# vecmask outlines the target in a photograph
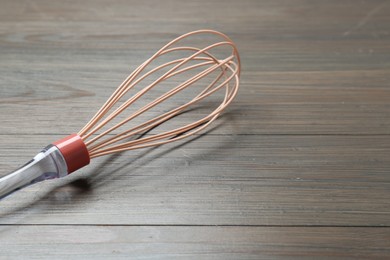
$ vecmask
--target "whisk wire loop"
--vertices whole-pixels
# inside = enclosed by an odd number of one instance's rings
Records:
[[[185,34],[168,43],[143,63],[129,75],[93,117],[78,134],[84,141],[92,158],[117,152],[159,145],[179,140],[199,132],[205,128],[219,116],[222,111],[226,108],[237,94],[241,66],[237,48],[233,42],[224,34],[210,30],[201,30]],[[196,121],[177,128],[160,133],[131,140],[125,140],[140,135],[152,129],[183,113],[192,106],[219,91],[225,86],[226,90],[223,100],[218,107],[206,116]],[[213,74],[218,70],[220,71],[198,94],[187,102],[152,118],[143,123],[131,127],[121,132],[111,135],[114,131],[124,126],[141,115],[184,90],[195,84],[201,84],[200,82]],[[153,88],[159,84],[179,75],[195,71],[195,74],[151,101],[104,131],[103,129],[110,123]],[[201,48],[190,46],[172,46],[187,38],[197,34],[209,34],[222,37],[223,41],[216,42]],[[114,106],[129,92],[149,77],[159,73],[163,73],[144,87],[113,110]],[[164,63],[146,71],[155,60],[168,54],[182,54],[187,52],[191,53],[185,57],[179,58]],[[217,58],[212,52],[221,48],[228,48],[232,51],[230,55],[222,59]]]

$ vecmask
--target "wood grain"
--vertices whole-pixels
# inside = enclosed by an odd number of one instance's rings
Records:
[[[170,259],[284,259],[308,259],[319,258],[346,259],[385,259],[390,253],[390,242],[389,230],[385,228],[378,230],[367,228],[351,228],[263,227],[178,227],[166,226],[162,227],[148,226],[50,226],[18,226],[13,229],[6,227],[0,227],[0,249],[7,248],[7,250],[2,252],[3,257],[15,259],[35,258],[54,259],[52,258],[93,259],[122,258],[141,259]],[[364,243],[369,240],[369,244]]]
[[[198,135],[187,141],[154,149],[135,151],[99,159],[90,166],[64,179],[38,184],[22,191],[0,202],[0,258],[94,259],[98,258],[153,259],[298,259],[326,258],[343,259],[370,258],[383,259],[389,256],[390,225],[390,2],[385,0],[355,1],[350,0],[312,1],[299,0],[189,1],[168,0],[163,3],[159,1],[92,0],[80,1],[19,0],[0,2],[0,177],[27,161],[45,145],[65,135],[78,131],[127,75],[166,42],[183,33],[202,28],[212,28],[226,33],[238,44],[243,63],[242,86],[238,97],[222,118],[203,135]]]

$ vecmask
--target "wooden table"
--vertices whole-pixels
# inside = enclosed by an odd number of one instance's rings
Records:
[[[97,160],[90,166],[64,179],[41,183],[23,190],[0,202],[0,259],[22,258],[137,259],[272,259],[334,258],[338,259],[387,258],[390,254],[390,1],[310,1],[298,0],[238,1],[234,0],[214,1],[97,1],[3,0],[0,4],[0,169],[2,176],[24,163],[48,143],[80,129],[126,75],[170,39],[189,31],[204,28],[212,28],[228,34],[238,45],[242,56],[243,66],[241,90],[235,102],[207,134],[188,141],[155,149],[134,151]]]

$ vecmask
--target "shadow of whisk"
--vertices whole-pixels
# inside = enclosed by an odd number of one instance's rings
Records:
[[[121,153],[112,155],[107,158],[97,166],[97,169],[90,173],[90,176],[84,179],[91,186],[94,188],[105,185],[110,181],[115,180],[119,178],[123,175],[129,175],[128,171],[124,172],[126,173],[118,174],[123,170],[131,167],[131,172],[136,172],[136,170],[149,164],[156,160],[165,156],[172,152],[185,146],[215,131],[223,125],[223,121],[218,123],[214,124],[214,126],[209,128],[206,132],[198,135],[194,135],[192,138],[186,139],[174,145],[166,145],[165,148],[158,147],[154,147],[148,148],[144,151],[132,159],[126,160],[117,167],[113,168],[113,164],[122,157],[127,155]],[[162,150],[154,155],[149,155],[156,150]],[[145,161],[141,159],[146,158]]]
[[[5,212],[0,212],[0,219],[4,219],[8,216],[13,216],[18,212],[23,212],[33,208],[46,208],[54,204],[61,204],[67,207],[73,207],[89,199],[93,199],[93,191],[100,186],[107,185],[111,181],[120,178],[124,175],[130,175],[140,168],[146,166],[155,160],[163,157],[175,150],[179,149],[199,139],[216,131],[224,125],[224,121],[233,119],[236,111],[231,111],[226,113],[205,132],[183,140],[178,143],[169,145],[164,148],[155,147],[147,148],[141,153],[137,152],[137,154],[129,160],[125,160],[113,169],[113,165],[121,158],[128,155],[128,153],[119,153],[110,155],[99,162],[98,161],[93,170],[76,177],[64,184],[60,184],[56,186],[51,190],[42,196],[38,196],[34,201],[14,206],[9,210]],[[221,149],[225,147],[229,147],[233,144],[229,142],[218,146],[213,149]],[[157,148],[162,150],[151,156],[149,155]],[[122,170],[129,168],[132,166],[128,172]],[[146,159],[139,162],[142,158]]]

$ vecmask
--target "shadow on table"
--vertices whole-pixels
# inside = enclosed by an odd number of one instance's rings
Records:
[[[94,172],[89,172],[87,177],[81,176],[76,179],[54,188],[49,192],[40,197],[34,201],[14,206],[7,212],[0,212],[0,220],[9,216],[15,215],[17,213],[27,212],[31,210],[35,211],[39,209],[43,210],[48,208],[52,205],[65,204],[68,208],[93,198],[93,190],[98,187],[106,184],[115,179],[119,178],[124,174],[128,175],[140,168],[149,164],[153,161],[171,153],[171,152],[197,140],[208,134],[211,134],[218,129],[223,126],[225,121],[234,121],[238,119],[234,116],[240,113],[236,110],[227,113],[222,116],[219,121],[214,124],[205,132],[199,135],[194,136],[179,143],[168,149],[165,148],[152,156],[148,156],[153,151],[160,147],[153,147],[146,150],[129,160],[113,169],[113,163],[123,156],[123,153],[114,154],[107,157],[96,166]],[[213,153],[214,150],[227,149],[232,146],[231,142],[225,142],[208,153]],[[131,170],[121,174],[120,171],[132,165]],[[20,216],[16,222],[21,222],[24,218]],[[205,157],[204,153],[198,157]],[[9,220],[4,224],[9,224]],[[139,162],[142,158],[146,159]],[[52,213],[49,209],[48,214]],[[194,160],[198,159],[195,156]]]

